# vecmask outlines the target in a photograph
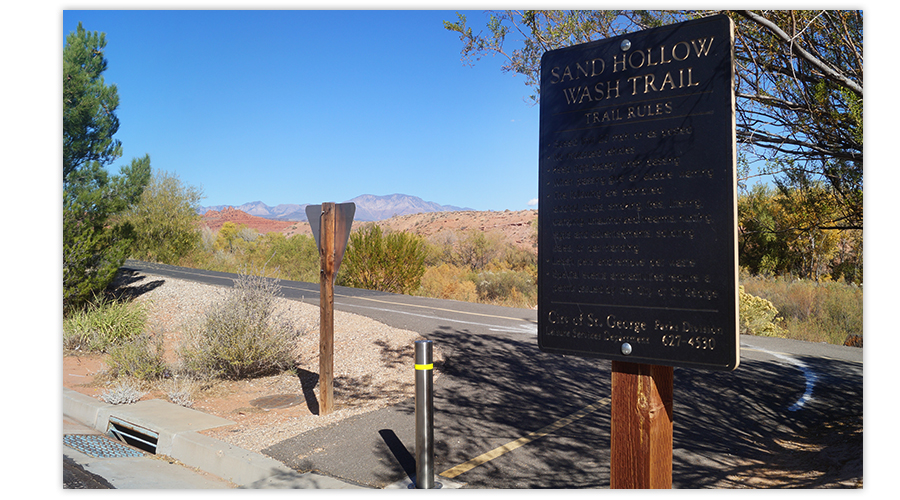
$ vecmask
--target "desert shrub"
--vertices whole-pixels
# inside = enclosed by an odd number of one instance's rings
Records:
[[[237,273],[242,269],[246,268],[244,259],[240,256],[224,250],[212,249],[213,250],[194,251],[181,260],[181,265],[194,268],[220,272]]]
[[[116,378],[124,376],[146,381],[161,379],[167,373],[167,367],[163,358],[164,350],[162,338],[158,336],[154,337],[147,334],[141,334],[128,341],[118,345],[114,345],[109,348],[106,363],[109,368],[109,374]]]
[[[280,286],[277,281],[241,273],[223,301],[216,304],[208,311],[198,327],[188,330],[185,340],[179,350],[186,370],[202,377],[247,378],[271,374],[293,367],[295,362],[295,344],[299,334],[287,320],[277,313],[276,308]]]
[[[140,400],[146,393],[140,389],[139,385],[134,380],[126,378],[118,381],[114,387],[103,392],[98,398],[108,404],[118,405],[121,404],[131,404]]]
[[[534,278],[529,272],[503,269],[480,271],[475,277],[475,282],[479,298],[483,302],[516,307],[532,307],[536,302],[536,284]]]
[[[765,299],[746,293],[743,286],[739,286],[740,307],[739,311],[740,321],[740,334],[763,336],[779,337],[784,335],[785,331],[780,325],[782,319],[777,317],[778,311],[772,303]]]
[[[377,224],[363,227],[351,234],[340,271],[339,282],[347,286],[396,293],[409,293],[418,289],[425,270],[425,242],[421,237],[405,232],[395,232],[385,233]]]
[[[459,233],[443,233],[428,240],[426,262],[429,266],[418,294],[444,299],[453,293],[459,300],[488,303],[515,307],[533,307],[536,302],[537,258],[534,252],[503,241],[500,233],[487,233],[475,230]],[[475,290],[474,297],[468,292],[474,284]]]
[[[472,274],[469,270],[445,263],[438,266],[428,268],[423,275],[418,295],[429,297],[471,302],[476,302],[478,298],[477,288],[474,282],[468,277]]]
[[[95,296],[94,300],[84,308],[72,312],[63,322],[63,344],[65,349],[92,352],[107,352],[111,346],[129,341],[144,331],[147,319],[147,314],[144,306],[138,303],[106,299],[100,296]]]
[[[231,224],[224,232],[214,233],[205,228],[201,233],[203,243],[182,260],[182,265],[195,268],[230,273],[239,273],[248,268],[259,269],[257,274],[271,278],[318,283],[319,279],[319,254],[314,239],[307,235],[295,235],[287,238],[283,233],[273,232],[258,235],[253,229],[242,228]]]
[[[510,269],[520,271],[526,271],[537,277],[537,256],[536,252],[517,247],[511,244],[508,244],[501,249],[498,261],[504,266]]]
[[[505,260],[510,253],[512,247],[504,242],[502,234],[495,232],[487,232],[475,229],[470,229],[462,232],[447,232],[432,236],[428,241],[427,246],[426,264],[435,267],[445,263],[476,270],[484,269],[492,260]]]
[[[257,240],[260,236],[257,230],[242,225],[240,229],[237,234],[237,238],[246,242],[253,242]]]
[[[168,400],[173,403],[188,408],[193,407],[194,401],[194,396],[199,389],[199,382],[189,378],[180,377],[176,376],[167,380],[163,389]]]
[[[857,285],[837,282],[827,282],[817,283],[811,280],[803,280],[786,277],[768,279],[756,276],[742,278],[742,283],[747,292],[770,301],[778,309],[787,338],[815,342],[825,342],[841,345],[851,335],[863,336],[863,289]]]

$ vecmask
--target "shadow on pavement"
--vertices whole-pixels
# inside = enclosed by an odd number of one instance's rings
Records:
[[[117,299],[130,301],[163,285],[166,281],[160,278],[148,282],[148,277],[142,275],[138,272],[126,269],[120,269],[111,283],[107,286],[107,293]]]
[[[758,467],[777,465],[788,467],[783,487],[810,488],[862,476],[861,433],[847,437],[859,440],[859,457],[831,457],[826,440],[841,433],[840,422],[862,418],[862,368],[815,358],[796,358],[819,377],[810,399],[798,411],[789,410],[805,394],[805,374],[795,365],[773,361],[743,360],[738,371],[722,372],[675,368],[674,406],[673,488],[748,487],[744,479],[758,473]],[[427,336],[446,354],[434,391],[435,429],[435,469],[436,475],[545,427],[611,395],[609,361],[541,353],[534,337],[519,335],[479,335],[467,330],[445,327]],[[389,408],[351,418],[292,438],[263,451],[293,467],[319,470],[378,488],[414,475],[415,462],[403,442],[414,443],[414,401],[408,400]],[[563,427],[509,453],[504,453],[454,478],[472,488],[609,488],[610,409],[608,404]],[[819,435],[833,425],[830,438]],[[788,468],[798,458],[800,466]]]
[[[413,482],[416,474],[416,462],[415,458],[403,444],[392,429],[383,429],[378,432],[388,449],[393,456],[397,463],[404,472],[410,481]]]

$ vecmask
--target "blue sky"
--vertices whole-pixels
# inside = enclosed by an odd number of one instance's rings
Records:
[[[109,170],[116,172],[133,158],[149,154],[153,168],[177,174],[183,182],[203,189],[205,206],[261,201],[267,204],[341,202],[363,194],[386,195],[400,192],[439,203],[482,210],[528,209],[537,195],[539,108],[526,100],[529,91],[522,77],[500,71],[501,58],[485,58],[472,67],[461,62],[462,41],[442,26],[444,20],[456,21],[455,10],[343,11],[63,11],[62,40],[82,22],[86,30],[106,33],[108,67],[104,81],[118,85],[120,127],[116,137],[122,142],[124,154]],[[484,27],[483,11],[465,11],[471,26]]]

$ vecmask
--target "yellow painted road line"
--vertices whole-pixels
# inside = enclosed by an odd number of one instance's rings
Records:
[[[579,419],[596,411],[609,403],[609,398],[607,397],[545,427],[481,455],[464,463],[447,470],[438,475],[451,479],[456,477],[472,469],[498,457],[558,430],[567,425]]]

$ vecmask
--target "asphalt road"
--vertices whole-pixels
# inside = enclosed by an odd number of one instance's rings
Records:
[[[419,332],[446,353],[434,389],[435,427],[435,472],[472,488],[609,488],[610,365],[608,361],[541,353],[537,346],[536,311],[407,296],[341,287],[335,287],[335,309],[367,316],[388,325]],[[812,439],[834,423],[863,418],[863,349],[769,338],[741,336],[741,366],[731,373],[675,368],[674,411],[673,488],[721,487],[727,475],[738,473],[749,460],[773,461],[773,454],[785,453],[784,441]],[[262,452],[300,471],[314,470],[377,488],[409,478],[415,473],[415,432],[413,400],[388,408],[347,419],[334,425],[304,433],[267,448]],[[122,269],[231,287],[235,275],[130,261]],[[281,281],[284,297],[318,305],[319,284]],[[814,486],[799,474],[793,486]],[[853,475],[858,472],[846,469],[835,474]],[[140,286],[155,287],[154,280]]]
[[[72,459],[64,456],[63,459],[63,489],[115,489],[107,480],[100,476],[87,471]]]

